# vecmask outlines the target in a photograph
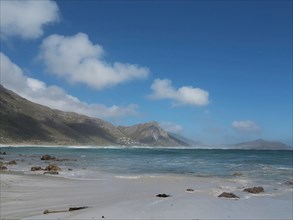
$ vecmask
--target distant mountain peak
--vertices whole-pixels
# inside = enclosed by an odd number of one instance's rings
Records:
[[[243,149],[248,149],[265,150],[290,150],[290,146],[287,145],[281,142],[275,141],[269,141],[262,139],[256,139],[256,140],[244,142],[239,143],[235,144],[232,145],[232,148]]]
[[[149,143],[156,146],[167,146],[167,142],[171,146],[177,146],[184,145],[184,146],[189,145],[179,140],[168,134],[165,130],[161,128],[157,122],[153,121],[149,122],[138,124],[131,126],[118,126],[118,129],[127,136],[133,139],[134,141],[139,142],[145,145]]]

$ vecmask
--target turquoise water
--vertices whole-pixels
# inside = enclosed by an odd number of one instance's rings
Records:
[[[28,172],[32,166],[40,166],[44,167],[48,164],[40,159],[41,155],[48,154],[60,159],[71,159],[67,161],[53,161],[62,168],[61,175],[66,177],[83,178],[95,178],[103,174],[122,176],[153,175],[176,175],[225,178],[233,176],[233,173],[241,173],[244,177],[256,180],[276,182],[292,181],[293,171],[293,151],[251,150],[233,150],[211,149],[182,149],[160,148],[87,148],[62,147],[2,147],[1,150],[7,152],[7,155],[1,155],[5,161],[14,160],[20,163],[15,166],[9,166],[9,169]],[[68,169],[73,169],[69,173]]]

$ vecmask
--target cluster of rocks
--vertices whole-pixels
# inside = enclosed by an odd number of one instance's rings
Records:
[[[5,162],[0,162],[0,171],[3,171],[9,169],[4,165],[17,165],[17,162],[14,160],[4,163]]]
[[[49,174],[58,175],[61,170],[61,168],[56,164],[49,164],[49,165],[44,168],[43,168],[39,166],[35,166],[31,167],[31,171],[35,172],[36,171],[44,171],[43,174]],[[76,161],[75,159],[60,159],[47,154],[42,156],[41,157],[40,159],[44,161]],[[12,160],[8,162],[4,162],[0,161],[0,171],[4,171],[8,170],[8,167],[5,165],[17,165],[17,164],[16,160]],[[6,152],[0,152],[1,155],[6,155]],[[71,167],[67,170],[72,171]],[[3,159],[5,158],[1,158],[1,160]],[[49,163],[51,162],[47,162]]]
[[[58,175],[61,170],[61,169],[58,165],[54,164],[51,164],[47,166],[43,169],[42,167],[38,166],[31,167],[31,171],[46,171],[42,174],[47,174]],[[50,161],[48,160],[59,161],[63,159],[56,159],[56,157],[53,157],[47,154],[41,157],[41,160]],[[67,160],[66,158],[65,160]]]
[[[45,156],[44,154],[41,158],[41,160],[46,160],[47,161],[51,160],[56,161],[76,161],[76,159],[68,159],[64,158],[66,159],[61,159],[54,157],[51,156],[47,154]]]
[[[254,194],[258,194],[259,193],[264,192],[264,188],[260,186],[258,187],[246,188],[242,191]],[[224,192],[222,193],[218,196],[218,197],[237,199],[241,198],[233,193],[229,192]],[[170,195],[163,193],[161,194],[157,194],[156,197],[163,198],[171,197],[170,196]],[[187,192],[193,192],[194,190],[190,188],[186,189]]]
[[[256,194],[264,192],[264,188],[260,186],[256,187],[248,188],[246,188],[242,191],[244,192],[253,193],[251,194]],[[239,199],[239,197],[233,193],[228,192],[225,192],[221,193],[218,197],[230,198],[234,198]]]
[[[17,165],[17,162],[14,160],[8,162],[5,164],[10,165]]]
[[[57,158],[53,157],[49,156],[51,155],[45,154],[47,155],[43,155],[41,158],[41,160],[54,160]]]
[[[45,169],[44,175],[45,174],[59,174],[59,171],[61,171],[61,168],[55,164],[50,164],[52,165],[48,165]]]
[[[50,174],[57,175],[60,173],[58,172],[62,170],[61,169],[58,165],[54,164],[52,164],[48,165],[44,170],[43,168],[38,166],[39,167],[33,167],[32,166],[31,171],[46,171],[42,174]]]

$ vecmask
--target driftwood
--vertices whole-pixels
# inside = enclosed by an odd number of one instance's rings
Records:
[[[82,207],[71,207],[67,210],[50,210],[52,211],[48,210],[45,210],[43,213],[43,214],[56,213],[68,212],[73,211],[84,209],[89,208],[86,206]]]
[[[53,211],[46,210],[42,213],[44,214],[55,213],[67,212],[69,210],[63,210],[55,211],[57,210]]]
[[[68,212],[69,211],[73,211],[89,208],[86,206],[82,207],[73,207],[69,208]]]

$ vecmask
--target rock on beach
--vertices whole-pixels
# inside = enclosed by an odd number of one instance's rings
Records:
[[[7,169],[7,167],[2,164],[0,164],[0,171],[8,170]]]
[[[43,170],[41,167],[31,167],[31,171],[38,171]]]
[[[221,193],[218,197],[231,198],[238,198],[238,199],[240,198],[233,193],[225,192]]]
[[[6,164],[11,165],[17,165],[17,162],[14,160],[11,161]]]
[[[257,194],[263,192],[264,192],[264,188],[260,186],[260,187],[246,188],[242,191],[247,192],[254,194]]]
[[[56,172],[61,171],[61,168],[55,164],[52,164],[48,165],[45,169],[45,171],[58,171]]]
[[[43,155],[41,158],[41,160],[53,160],[56,158],[54,157],[49,156],[51,155],[45,154],[47,155]]]

